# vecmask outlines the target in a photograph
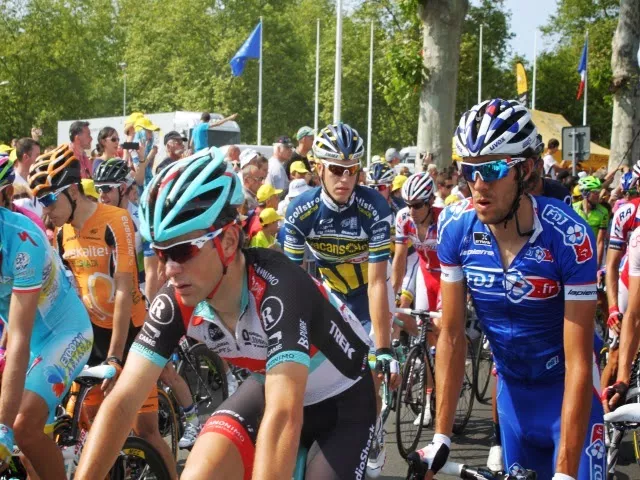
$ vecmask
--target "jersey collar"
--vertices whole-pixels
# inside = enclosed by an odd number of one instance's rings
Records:
[[[534,222],[533,234],[531,236],[528,243],[534,243],[539,235],[541,234],[543,229],[539,216],[539,210],[537,202],[534,196],[527,194],[532,202]]]
[[[346,204],[342,205],[337,204],[325,191],[323,186],[321,189],[321,199],[324,204],[331,210],[339,213],[344,211],[348,209],[353,203],[355,199],[355,196],[357,185],[356,185],[352,194]]]

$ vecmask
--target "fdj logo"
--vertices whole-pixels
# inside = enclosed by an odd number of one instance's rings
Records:
[[[493,287],[496,279],[496,275],[480,271],[471,270],[467,272],[467,283],[471,289],[477,290],[481,288],[486,289]]]
[[[512,271],[505,276],[505,285],[509,299],[515,302],[518,302],[533,290],[533,286],[524,278],[520,272],[516,271]]]

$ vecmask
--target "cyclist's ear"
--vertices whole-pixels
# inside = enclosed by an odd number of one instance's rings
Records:
[[[243,240],[241,230],[238,226],[234,225],[226,229],[222,235],[221,242],[222,247],[225,258],[230,256],[243,246]]]
[[[522,163],[522,171],[523,181],[526,185],[526,183],[529,179],[533,171],[534,167],[534,162],[535,158],[534,157],[530,157],[526,159],[526,161]]]

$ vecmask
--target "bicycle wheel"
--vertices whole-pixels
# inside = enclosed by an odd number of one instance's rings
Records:
[[[491,378],[491,373],[493,366],[493,357],[485,334],[481,336],[475,356],[474,363],[473,390],[478,401],[484,403],[486,401],[486,394]]]
[[[203,344],[196,344],[190,348],[187,355],[180,361],[177,371],[186,381],[191,391],[194,402],[197,406],[212,404],[216,396],[220,396],[220,400],[216,406],[228,397],[228,390],[226,378],[224,371],[223,363],[219,356]]]
[[[424,386],[426,363],[424,348],[417,345],[410,350],[404,365],[402,383],[396,394],[396,436],[399,453],[403,458],[416,449],[421,435],[424,412],[424,407],[426,403],[426,395]],[[419,426],[414,425],[415,418],[419,418]]]
[[[125,442],[117,459],[109,474],[110,480],[135,480],[139,479],[152,480],[170,480],[170,474],[159,453],[146,441],[138,437],[128,437]]]
[[[470,338],[466,336],[467,348],[465,363],[465,371],[460,395],[457,406],[454,420],[454,424],[452,429],[453,433],[459,435],[463,433],[469,420],[473,406],[475,397],[473,389],[474,351]]]
[[[178,459],[178,445],[181,435],[181,423],[180,418],[175,408],[175,403],[171,395],[167,393],[164,389],[158,387],[158,417],[160,434],[169,445],[172,451],[174,459]]]

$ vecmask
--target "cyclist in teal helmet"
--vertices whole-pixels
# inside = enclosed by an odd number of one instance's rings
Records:
[[[243,239],[236,212],[244,199],[239,180],[218,149],[211,148],[164,168],[145,189],[140,204],[141,232],[152,244],[168,280],[155,297],[116,386],[101,407],[77,471],[78,477],[100,477],[106,475],[131,427],[135,413],[145,399],[139,392],[152,387],[184,334],[199,341],[227,361],[258,374],[246,379],[236,392],[223,402],[205,425],[183,472],[183,478],[292,478],[299,443],[317,453],[308,461],[305,479],[351,479],[358,470],[364,476],[366,458],[376,419],[375,393],[367,359],[371,343],[359,321],[344,304],[281,253],[268,249],[256,248],[242,249]]]

